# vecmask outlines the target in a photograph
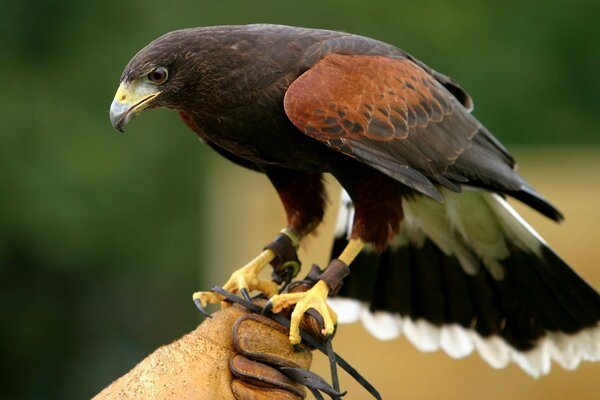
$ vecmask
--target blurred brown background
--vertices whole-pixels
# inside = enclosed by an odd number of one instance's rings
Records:
[[[600,156],[600,47],[595,39],[600,36],[594,0],[496,1],[305,0],[300,2],[227,0],[183,0],[168,3],[156,0],[0,0],[0,73],[3,79],[0,100],[0,351],[0,383],[4,398],[33,399],[77,399],[89,397],[127,370],[150,351],[194,328],[200,319],[189,298],[193,291],[223,282],[224,276],[255,255],[285,222],[273,189],[259,176],[228,164],[196,139],[171,111],[152,111],[129,124],[127,134],[119,135],[110,125],[107,112],[123,68],[132,55],[152,39],[170,30],[193,26],[266,22],[343,30],[374,37],[399,46],[460,82],[475,98],[475,115],[517,155],[524,177],[565,212],[568,221],[558,227],[525,210],[525,214],[564,258],[599,290],[598,265]],[[452,398],[569,399],[600,398],[599,365],[583,365],[573,373],[554,368],[550,376],[535,382],[515,367],[500,371],[490,369],[476,355],[457,362],[442,354],[419,354],[403,339],[379,344],[359,326],[345,326],[336,340],[337,349],[370,378],[388,398]],[[304,245],[303,263],[325,263],[331,231],[325,227]],[[349,398],[365,398],[348,382]]]

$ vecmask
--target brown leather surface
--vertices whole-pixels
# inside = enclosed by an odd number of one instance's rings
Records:
[[[287,391],[279,389],[267,388],[255,386],[239,380],[234,380],[232,383],[232,389],[236,400],[302,400],[302,397],[296,395]]]
[[[332,259],[329,265],[322,273],[319,277],[322,280],[327,284],[330,289],[330,295],[336,295],[339,291],[342,286],[344,278],[350,274],[349,266],[342,261],[338,259]]]
[[[280,366],[309,368],[312,358],[310,351],[297,351],[299,347],[294,348],[290,343],[288,337],[288,332],[284,327],[269,319],[263,316],[254,314],[249,314],[243,318],[241,318],[234,324],[234,345],[239,353],[261,361]]]
[[[247,383],[255,386],[269,388],[276,388],[289,391],[303,398],[305,394],[305,392],[301,385],[295,383],[285,375],[275,368],[265,363],[249,359],[243,355],[237,354],[230,361],[230,368],[234,376]]]

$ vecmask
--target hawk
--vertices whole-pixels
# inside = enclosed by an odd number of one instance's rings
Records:
[[[422,350],[443,349],[452,356],[461,357],[476,349],[491,366],[502,367],[512,360],[534,376],[548,372],[553,359],[567,369],[576,367],[581,360],[600,360],[600,296],[570,269],[505,201],[508,195],[559,222],[563,215],[529,185],[515,170],[515,161],[501,143],[471,114],[473,103],[468,93],[449,77],[434,70],[401,49],[370,38],[340,32],[275,25],[259,24],[243,26],[221,26],[178,30],[163,35],[139,51],[126,66],[109,113],[113,126],[120,130],[139,112],[161,107],[176,110],[185,124],[213,149],[236,164],[265,174],[278,192],[287,215],[287,227],[258,256],[232,275],[224,287],[229,290],[260,290],[269,296],[276,312],[295,303],[289,341],[299,343],[298,323],[305,310],[312,307],[324,317],[326,333],[332,333],[336,315],[325,300],[339,290],[332,303],[341,322],[362,318],[375,335],[386,340],[403,333]],[[323,173],[331,173],[346,191],[332,262],[309,292],[277,294],[277,283],[257,278],[257,274],[272,262],[279,277],[296,273],[297,262],[288,254],[321,223],[326,203]],[[222,300],[212,292],[197,292],[193,298],[202,305]],[[341,289],[338,285],[352,263],[352,272]]]

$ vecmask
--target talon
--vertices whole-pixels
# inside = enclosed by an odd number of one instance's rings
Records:
[[[252,300],[248,291],[246,288],[242,288],[240,291],[240,292],[244,299],[248,301],[252,301]]]
[[[195,292],[192,297],[194,301],[198,300],[203,308],[207,306],[209,304],[215,304],[222,301],[225,298],[219,294],[212,292],[202,291],[198,291],[200,292]]]
[[[290,332],[289,337],[290,343],[294,345],[300,343],[301,339],[299,327],[303,316],[309,309],[313,309],[322,316],[324,325],[322,332],[325,335],[333,334],[335,327],[334,321],[336,316],[326,303],[326,300],[329,292],[329,288],[325,282],[321,280],[306,292],[290,293],[273,296],[269,301],[273,306],[273,312],[279,312],[286,307],[296,304],[291,316],[290,325]]]
[[[215,304],[220,302],[224,299],[222,296],[216,293],[212,292],[205,292],[199,291],[201,292],[195,292],[192,297],[195,304],[199,311],[204,315],[208,317],[212,317],[206,310],[206,306],[209,304]]]
[[[272,312],[273,308],[273,303],[269,300],[265,305],[262,310],[261,313],[262,315],[266,315],[270,312]]]
[[[193,300],[197,308],[200,312],[203,315],[208,318],[212,318],[212,315],[208,313],[202,304],[201,300],[197,298],[194,298]]]

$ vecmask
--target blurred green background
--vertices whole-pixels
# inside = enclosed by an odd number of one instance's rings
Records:
[[[213,285],[201,275],[208,249],[204,246],[216,228],[207,200],[219,180],[209,179],[221,165],[218,157],[182,125],[174,113],[162,110],[145,114],[128,126],[128,134],[120,135],[110,125],[107,112],[124,65],[146,43],[169,30],[193,26],[266,22],[343,30],[376,38],[395,44],[460,82],[475,99],[477,117],[509,147],[528,146],[597,148],[600,141],[600,32],[594,0],[550,1],[399,1],[395,0],[297,1],[157,1],[1,0],[0,7],[1,132],[0,137],[0,342],[2,397],[26,399],[78,399],[92,396],[150,351],[192,329],[200,321],[189,296],[195,290]]]

